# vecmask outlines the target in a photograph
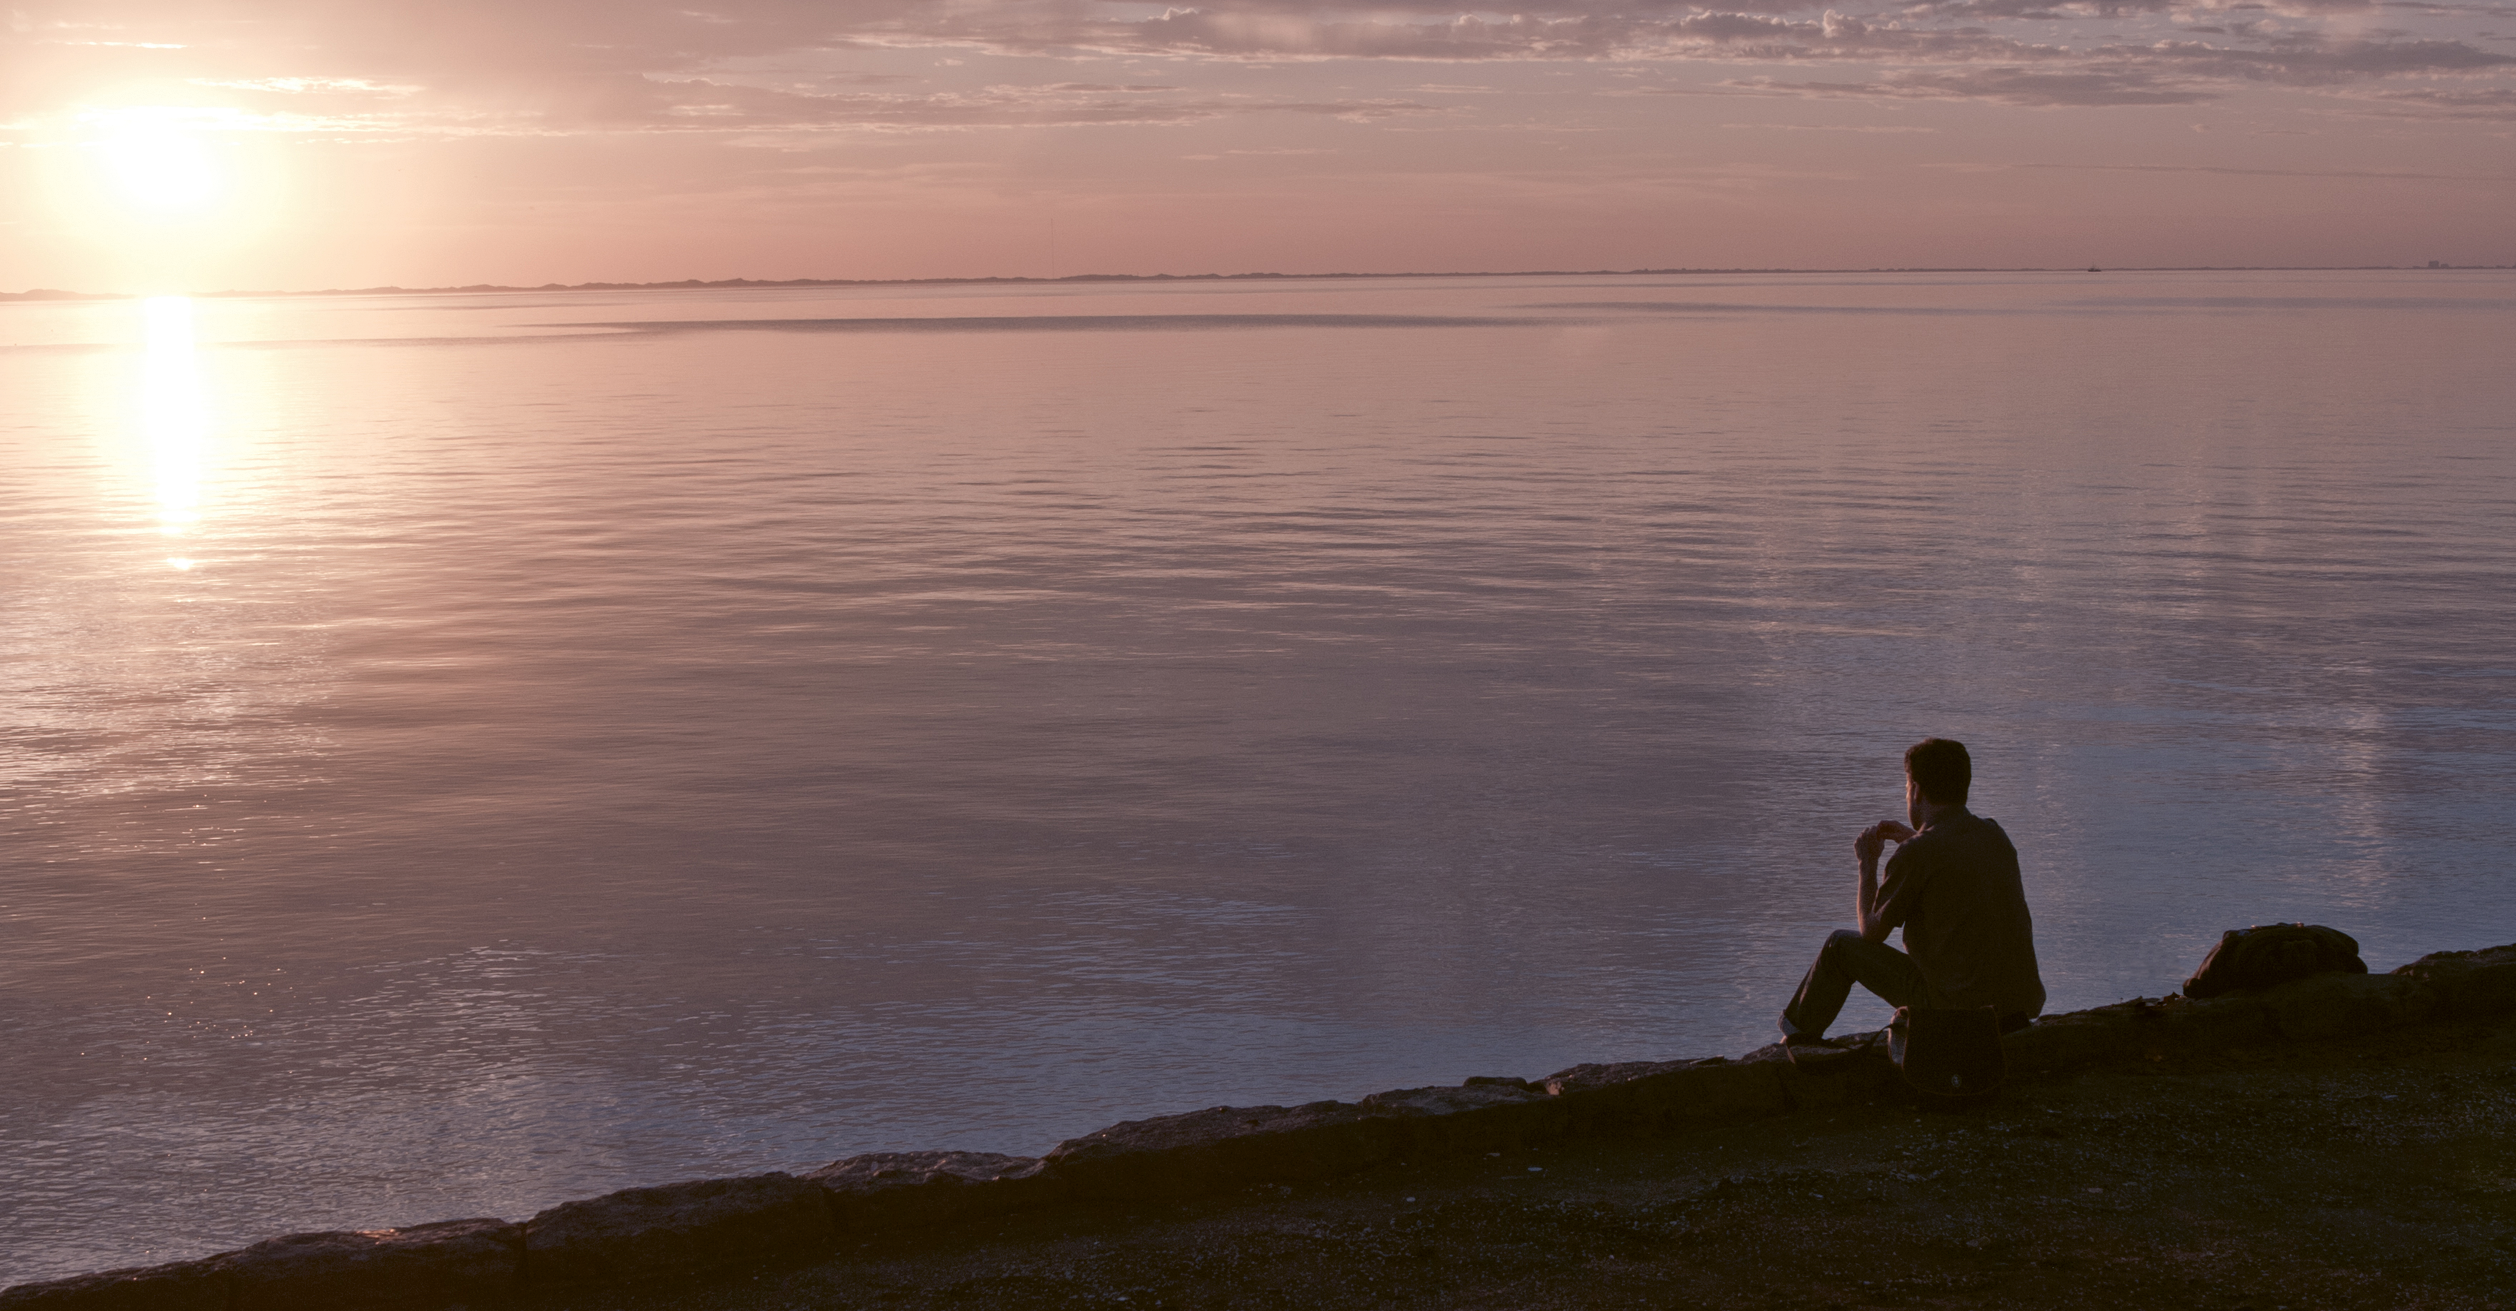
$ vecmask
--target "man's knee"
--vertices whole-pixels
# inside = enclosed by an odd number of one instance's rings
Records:
[[[1868,940],[1856,930],[1842,929],[1831,933],[1826,944],[1826,950],[1839,953],[1844,951],[1855,950],[1866,944]]]

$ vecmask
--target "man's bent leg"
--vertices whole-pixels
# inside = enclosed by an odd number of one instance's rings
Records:
[[[1908,955],[1882,942],[1872,942],[1853,930],[1837,930],[1829,938],[1782,1017],[1779,1026],[1786,1036],[1820,1037],[1837,1016],[1856,982],[1892,1005],[1907,1006],[1923,1003],[1927,990],[1919,970]]]

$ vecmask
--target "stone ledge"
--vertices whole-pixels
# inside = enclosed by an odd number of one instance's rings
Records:
[[[2428,986],[2435,994],[2439,1014],[2453,1019],[2505,1013],[2516,1009],[2516,944],[2481,950],[2434,953],[2391,971],[2392,976],[2409,978]]]
[[[801,1179],[779,1173],[633,1189],[550,1208],[522,1224],[487,1218],[385,1230],[290,1235],[205,1259],[81,1276],[0,1290],[0,1311],[419,1311],[495,1304],[522,1290],[679,1276],[827,1247],[838,1233],[949,1223],[1077,1200],[1147,1200],[1322,1178],[1390,1161],[1503,1150],[1553,1138],[1642,1136],[1821,1107],[1877,1093],[1896,1077],[1883,1061],[1852,1061],[1824,1073],[1798,1069],[1772,1046],[1744,1058],[1578,1065],[1536,1082],[1492,1077],[1293,1107],[1226,1107],[1123,1123],[1065,1142],[1040,1159],[965,1152],[879,1153],[838,1160]],[[2385,975],[2323,975],[2204,1001],[2145,998],[2042,1019],[2002,1040],[2013,1071],[2044,1074],[2281,1041],[2347,1038],[2444,1018],[2467,1019],[2516,1012],[2516,944],[2483,950],[2431,954]]]
[[[1185,1197],[1253,1183],[1307,1180],[1351,1171],[1402,1156],[1411,1139],[1394,1118],[1349,1103],[1322,1101],[1295,1107],[1217,1107],[1187,1114],[1124,1122],[1060,1144],[1043,1158],[1050,1173],[1080,1197],[1114,1199]]]
[[[1396,1118],[1402,1138],[1401,1155],[1408,1160],[1519,1149],[1526,1144],[1562,1138],[1569,1130],[1569,1120],[1561,1103],[1545,1090],[1518,1079],[1505,1080],[1485,1077],[1457,1086],[1430,1086],[1369,1094],[1359,1104],[1369,1112]]]
[[[307,1233],[266,1240],[224,1258],[233,1283],[232,1311],[290,1311],[295,1308],[319,1307],[348,1311],[432,1311],[440,1307],[501,1301],[522,1289],[525,1228],[494,1218],[451,1221],[394,1230]]]
[[[1743,1062],[1712,1058],[1705,1060],[1654,1063],[1576,1066],[1548,1077],[1544,1085],[1564,1101],[1585,1136],[1659,1135],[1696,1124],[1780,1114],[1790,1109],[1782,1078],[1788,1064],[1767,1061]]]
[[[821,1187],[781,1172],[634,1189],[548,1208],[525,1223],[524,1280],[535,1287],[622,1282],[641,1277],[682,1275],[827,1245],[835,1236],[829,1205]]]
[[[233,1287],[221,1256],[207,1259],[116,1270],[0,1290],[0,1307],[12,1311],[228,1311]]]
[[[950,1223],[1052,1204],[1067,1196],[1066,1180],[1048,1174],[1043,1160],[990,1153],[939,1151],[912,1153],[873,1153],[842,1159],[803,1176],[824,1191],[834,1220],[842,1232],[867,1232]]]
[[[2356,1036],[2416,1024],[2429,1018],[2436,1008],[2437,992],[2417,977],[2395,974],[2379,975],[2329,974],[2306,977],[2263,992],[2262,1001],[2272,1026],[2284,1039],[2309,1040]]]
[[[2030,1027],[2002,1038],[2004,1052],[2013,1069],[2029,1073],[2055,1073],[2117,1060],[2157,1060],[2264,1041],[2274,1036],[2263,1001],[2250,994],[2230,994],[2201,1001],[2173,995],[2162,999],[2141,998],[2084,1011],[2040,1018]]]
[[[521,1291],[525,1228],[500,1219],[470,1219],[396,1229],[302,1233],[283,1236],[201,1260],[92,1275],[0,1291],[0,1306],[13,1311],[291,1311],[311,1307],[330,1311],[428,1311],[471,1304],[494,1305]]]

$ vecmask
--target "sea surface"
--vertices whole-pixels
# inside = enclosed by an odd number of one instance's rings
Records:
[[[1850,922],[1856,830],[1901,811],[1899,752],[1928,733],[1973,746],[1977,804],[2019,843],[2054,1010],[2173,991],[2223,928],[2301,919],[2354,933],[2373,967],[2516,936],[2516,273],[1553,276],[130,301],[0,306],[0,1283],[199,1255],[288,1231],[507,1216],[633,1184],[814,1166],[860,1151],[954,1147],[1030,1154],[1124,1118],[1756,1047],[1826,931]]]

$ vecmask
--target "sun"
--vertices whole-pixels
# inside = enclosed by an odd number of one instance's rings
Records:
[[[283,156],[272,144],[278,133],[270,119],[215,105],[126,103],[88,107],[63,115],[45,138],[44,191],[65,232],[112,263],[118,281],[137,291],[172,291],[196,286],[270,236],[286,219],[290,196]]]
[[[171,221],[197,219],[217,209],[226,197],[226,179],[219,156],[210,143],[188,129],[176,112],[143,110],[125,110],[104,118],[94,149],[110,193],[134,217]]]

